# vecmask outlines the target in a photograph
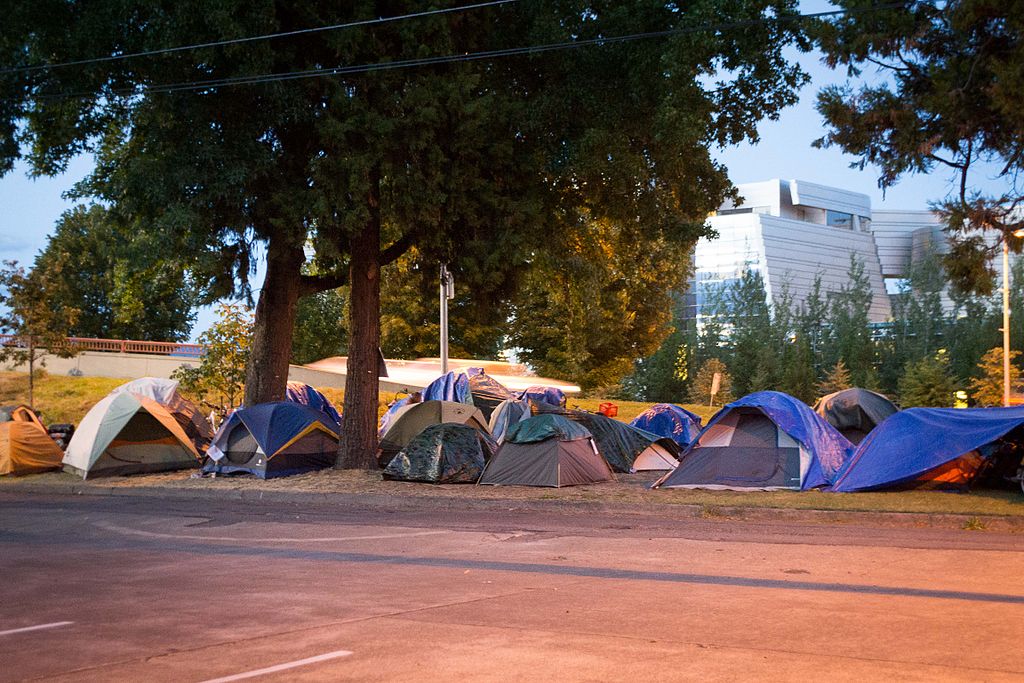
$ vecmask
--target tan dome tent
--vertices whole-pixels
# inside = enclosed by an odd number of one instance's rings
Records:
[[[116,387],[111,393],[132,393],[152,400],[163,406],[175,419],[191,440],[196,449],[202,451],[208,446],[214,435],[214,431],[210,423],[202,414],[196,405],[181,395],[178,390],[179,383],[175,380],[151,377],[144,377]]]
[[[63,459],[64,470],[86,478],[172,470],[196,467],[200,464],[200,456],[192,442],[177,421],[166,408],[155,401],[132,393],[112,393],[95,405],[83,419],[71,440]]]
[[[486,423],[480,410],[469,404],[446,401],[434,400],[402,406],[397,412],[381,439],[378,459],[381,466],[385,466],[420,433],[428,427],[436,424],[449,423],[468,424],[485,434],[489,434]]]
[[[20,475],[60,468],[63,453],[47,432],[36,414],[24,405],[7,408],[0,408],[0,475]]]
[[[512,485],[558,487],[614,481],[615,477],[605,459],[600,455],[589,431],[581,425],[555,414],[542,414],[517,423],[510,428],[502,445],[487,465],[479,481],[483,485]]]

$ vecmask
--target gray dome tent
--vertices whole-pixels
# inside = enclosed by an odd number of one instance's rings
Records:
[[[855,445],[859,444],[874,427],[899,410],[895,404],[881,394],[861,388],[850,388],[823,396],[816,402],[813,410]]]
[[[543,414],[519,422],[510,428],[503,444],[484,470],[479,483],[493,485],[516,485],[557,487],[614,481],[615,477],[605,459],[600,455],[588,430],[560,415]]]

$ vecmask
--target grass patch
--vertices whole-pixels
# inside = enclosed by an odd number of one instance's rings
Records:
[[[629,422],[642,412],[654,404],[645,402],[611,400],[602,398],[579,398],[570,396],[567,400],[568,407],[581,409],[593,412],[597,412],[600,404],[606,402],[613,402],[618,408],[616,419],[625,422]],[[709,408],[708,406],[691,404],[679,404],[684,408],[700,416],[704,425],[718,411],[719,407]]]
[[[980,490],[964,494],[929,491],[898,491],[840,494],[815,491],[797,492],[743,492],[662,489],[654,493],[666,495],[662,502],[673,504],[700,505],[704,509],[728,507],[759,507],[787,509],[955,514],[973,515],[983,525],[979,516],[1000,515],[1024,516],[1024,498],[1019,491],[999,490]]]
[[[37,374],[35,384],[35,407],[42,415],[43,422],[47,424],[62,423],[70,423],[77,424],[89,409],[112,390],[127,381],[123,379],[96,377],[74,377],[48,374],[44,371]],[[28,373],[1,372],[0,377],[0,405],[28,404]]]
[[[987,527],[986,523],[978,517],[972,517],[964,523],[962,527],[964,530],[975,531],[984,531]]]

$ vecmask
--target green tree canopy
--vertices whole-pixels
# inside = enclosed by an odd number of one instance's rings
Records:
[[[168,253],[149,232],[126,229],[118,223],[114,214],[102,206],[76,207],[62,216],[43,251],[35,258],[34,269],[43,271],[60,266],[61,273],[47,293],[47,302],[55,308],[70,307],[81,311],[70,332],[75,336],[166,341],[182,341],[188,338],[195,315],[196,294],[184,261]]]
[[[683,243],[697,239],[693,228],[732,191],[724,167],[714,162],[709,148],[757,138],[756,124],[792,103],[805,77],[783,54],[789,44],[807,47],[794,0],[741,0],[729,3],[524,2],[370,25],[57,68],[49,64],[342,24],[421,11],[419,3],[224,0],[214,9],[198,0],[136,6],[126,13],[120,0],[11,0],[0,33],[0,56],[13,68],[0,77],[0,170],[8,170],[22,150],[37,173],[59,173],[81,151],[97,154],[97,168],[78,193],[108,199],[142,228],[196,259],[195,272],[206,273],[210,297],[232,293],[252,266],[255,244],[264,246],[268,267],[257,305],[246,389],[248,402],[280,398],[284,390],[297,300],[349,281],[349,369],[345,398],[344,463],[371,467],[375,449],[381,269],[415,244],[428,261],[451,260],[455,249],[467,243],[492,243],[507,264],[518,260],[504,248],[520,249],[528,256],[547,247],[550,236],[582,215],[599,226],[605,220],[650,240]],[[467,59],[485,52],[578,42],[574,49],[531,51],[503,58]],[[302,275],[307,243],[315,248],[318,275]],[[621,42],[614,37],[641,34],[649,38]]]
[[[172,378],[179,381],[182,388],[206,406],[216,411],[222,418],[241,404],[244,392],[244,385],[251,346],[253,322],[251,312],[240,304],[221,304],[218,308],[216,321],[200,335],[198,342],[205,347],[199,366],[182,365],[172,373]]]
[[[858,158],[857,167],[877,166],[881,188],[891,187],[907,174],[948,171],[956,189],[947,197],[935,199],[956,242],[945,262],[955,284],[984,293],[991,292],[992,272],[988,258],[999,243],[975,232],[988,229],[1009,238],[1015,251],[1019,251],[1020,241],[1009,236],[1024,225],[1018,208],[1024,196],[1019,180],[1024,166],[1024,118],[1020,114],[1019,97],[1024,84],[1024,70],[1020,69],[1024,29],[1024,15],[1016,3],[993,3],[986,0],[952,0],[942,3],[913,2],[880,7],[872,0],[842,0],[836,4],[851,11],[822,24],[816,38],[830,66],[846,66],[850,77],[857,77],[866,69],[881,69],[882,76],[869,85],[828,86],[819,94],[818,107],[830,131],[815,143],[820,146],[837,146]],[[986,194],[976,182],[994,173],[1003,189]]]

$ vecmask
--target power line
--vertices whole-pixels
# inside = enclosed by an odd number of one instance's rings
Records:
[[[337,76],[473,61],[547,52],[598,45],[620,44],[645,39],[745,28],[772,23],[787,23],[890,9],[902,8],[914,3],[912,0],[856,9],[848,9],[779,17],[772,19],[761,18],[632,34],[477,52],[347,66],[213,79],[154,85],[145,88],[145,93],[155,94],[192,91],[218,87],[250,85],[320,77]],[[91,91],[74,93],[55,93],[51,95],[40,95],[38,99],[59,99],[90,96],[96,93]],[[125,96],[142,93],[137,89],[112,90],[108,95]]]
[[[452,13],[512,3],[518,0],[490,0],[469,5],[356,21],[347,23],[302,29],[263,35],[224,40],[145,51],[100,57],[50,64],[0,69],[0,74],[29,73],[38,71],[90,64],[109,62],[215,47],[302,35],[321,32],[388,23],[398,21]]]

